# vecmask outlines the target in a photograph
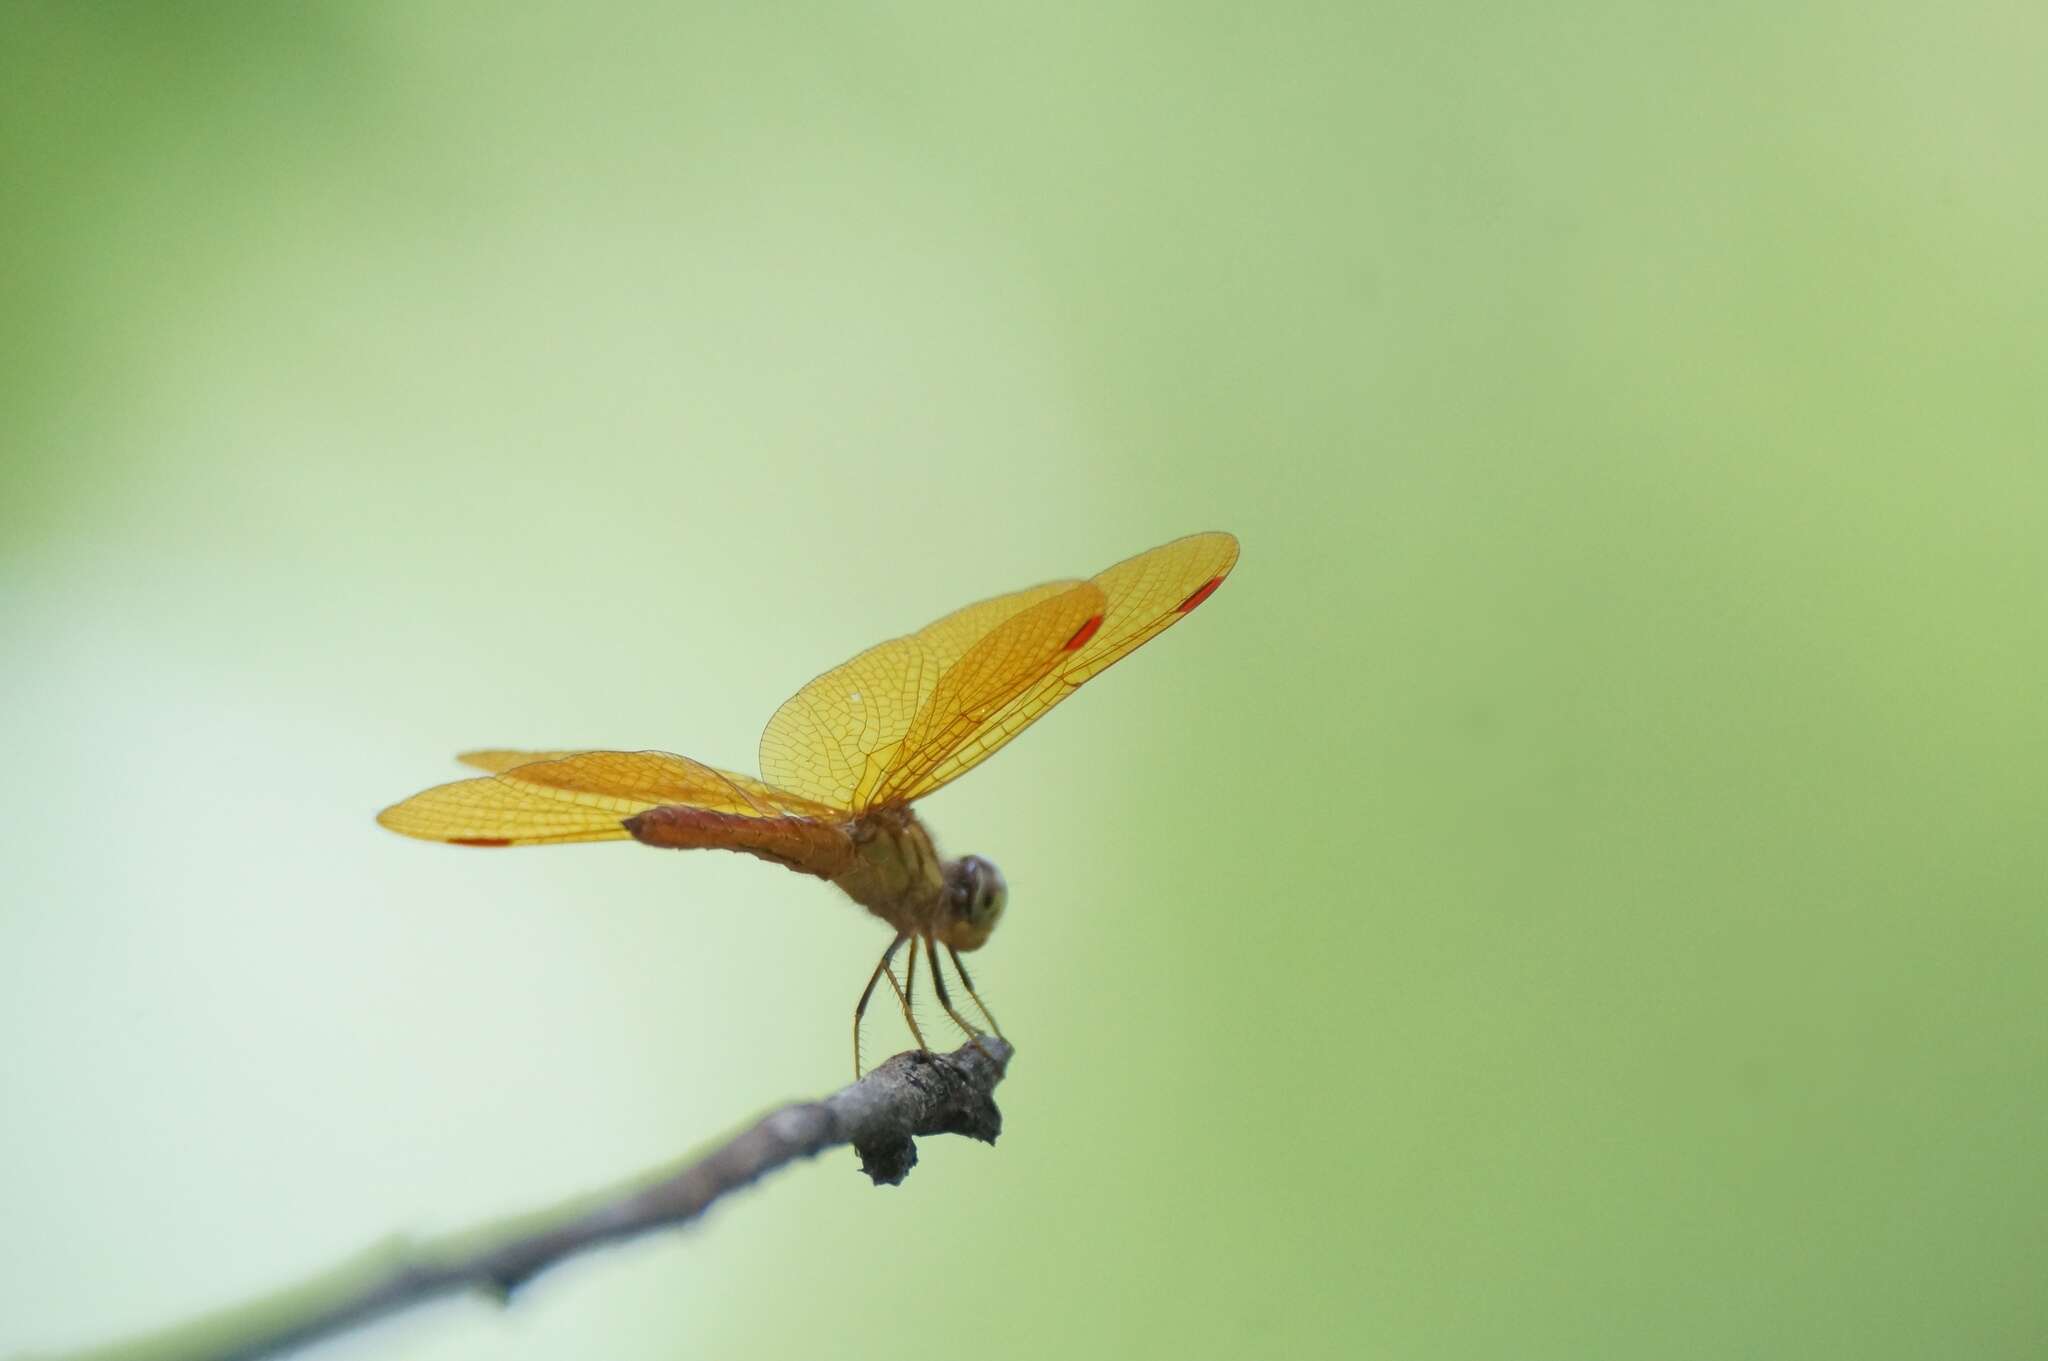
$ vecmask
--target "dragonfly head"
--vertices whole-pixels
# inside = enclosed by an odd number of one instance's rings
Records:
[[[984,944],[999,920],[1006,904],[1007,888],[1002,875],[993,863],[979,856],[967,855],[949,863],[944,870],[951,917],[941,935],[948,944],[959,950],[973,950]]]

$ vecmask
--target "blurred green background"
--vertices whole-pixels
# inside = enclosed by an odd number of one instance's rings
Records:
[[[2042,911],[2048,324],[2048,19],[2038,5],[730,6],[10,4],[0,22],[0,372],[0,731],[11,759],[0,945],[0,1353],[108,1339],[280,1284],[394,1232],[442,1231],[615,1179],[846,1076],[845,1017],[883,936],[830,888],[741,859],[602,845],[479,855],[400,840],[370,821],[477,745],[662,747],[746,767],[766,715],[813,672],[977,596],[1099,567],[1183,531],[1232,528],[1245,559],[1218,599],[925,809],[943,844],[1004,866],[1013,907],[975,972],[1019,1048],[1000,1148],[933,1140],[903,1189],[871,1190],[843,1152],[760,1187],[696,1229],[579,1262],[504,1311],[455,1301],[321,1349],[334,1358],[2038,1356],[2048,1336],[2048,915]]]

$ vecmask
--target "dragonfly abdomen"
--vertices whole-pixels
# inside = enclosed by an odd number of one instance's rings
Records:
[[[804,873],[831,880],[852,867],[856,852],[845,830],[837,825],[800,817],[758,817],[724,813],[683,805],[667,805],[651,808],[622,821],[633,838],[653,846],[678,849],[722,849],[743,852]]]

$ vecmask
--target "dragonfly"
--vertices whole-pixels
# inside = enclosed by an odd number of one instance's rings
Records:
[[[885,641],[810,681],[775,712],[759,741],[759,778],[654,750],[470,751],[457,759],[488,774],[431,788],[381,811],[380,824],[407,836],[473,848],[627,840],[659,848],[738,851],[830,882],[895,931],[856,1002],[853,1021],[854,1075],[860,1077],[862,1020],[880,981],[887,978],[918,1050],[929,1049],[913,1009],[920,951],[942,1010],[973,1041],[1002,1031],[976,991],[961,956],[985,946],[1005,910],[1008,886],[994,863],[976,854],[944,859],[913,805],[987,759],[1092,678],[1193,611],[1217,590],[1238,560],[1238,543],[1228,532],[1206,532],[1179,538],[1123,561],[1085,580],[1056,580],[968,605],[911,634]],[[986,1030],[959,1011],[941,965],[941,948]],[[901,979],[895,961],[908,947]]]

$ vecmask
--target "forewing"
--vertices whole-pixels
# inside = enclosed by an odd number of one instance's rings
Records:
[[[830,811],[756,781],[666,753],[597,751],[577,753],[534,762],[509,763],[512,753],[475,753],[480,760],[505,758],[505,773],[438,786],[384,810],[377,820],[386,827],[410,836],[458,844],[487,845],[542,844],[629,838],[623,820],[652,807],[677,804],[744,816],[819,815]]]
[[[998,596],[954,611],[913,634],[883,642],[809,682],[778,709],[762,734],[759,757],[763,776],[775,787],[843,812],[860,807],[861,792],[880,781],[920,711],[929,703],[943,675],[971,649],[1007,620],[1072,590],[1080,583],[1061,580]]]
[[[463,764],[494,773],[502,773],[524,765],[558,760],[582,754],[586,749],[576,749],[553,751],[528,751],[505,749],[488,749],[460,753],[456,759]]]
[[[989,631],[948,668],[912,721],[893,757],[872,783],[858,791],[862,808],[902,801],[895,792],[906,772],[925,769],[969,740],[1007,706],[1033,689],[1098,631],[1107,606],[1103,591],[1092,582],[1084,582],[1026,609]]]
[[[901,803],[922,797],[976,766],[1086,681],[1182,618],[1210,595],[1228,574],[1238,558],[1238,542],[1228,533],[1212,532],[1181,538],[1119,563],[1090,580],[1102,594],[1101,624],[1074,641],[1042,676],[990,710],[971,726],[950,724],[935,730],[936,738],[893,768],[870,800],[875,803]]]
[[[763,816],[791,814],[821,818],[837,811],[742,773],[715,768],[687,758],[661,752],[539,751],[492,749],[461,753],[457,760],[500,775],[519,771],[520,777],[544,784],[626,797],[659,796],[658,801]]]

